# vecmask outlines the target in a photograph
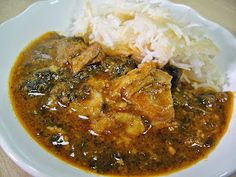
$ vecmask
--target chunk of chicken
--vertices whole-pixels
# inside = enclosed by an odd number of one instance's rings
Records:
[[[113,127],[115,122],[113,118],[109,116],[105,115],[101,115],[103,116],[97,117],[97,118],[92,120],[91,122],[91,126],[90,124],[92,130],[98,134],[104,133],[105,131],[109,132],[111,128],[112,127]]]
[[[128,99],[136,92],[140,90],[143,86],[148,85],[148,84],[153,82],[154,78],[153,77],[149,77],[151,72],[153,72],[153,70],[156,70],[156,64],[152,62],[148,62],[150,63],[144,63],[139,66],[139,68],[132,70],[125,75],[113,81],[113,83],[111,89],[111,96],[115,98],[116,97],[121,97],[128,98]]]
[[[170,120],[174,117],[174,113],[173,102],[171,92],[171,81],[172,77],[167,73],[161,70],[157,69],[157,64],[151,62],[141,64],[138,68],[131,71],[126,75],[119,78],[115,80],[110,89],[111,99],[116,100],[121,98],[130,104],[138,111],[143,115],[149,118],[154,126],[160,123],[166,122]]]
[[[72,58],[71,63],[72,69],[74,74],[78,73],[84,66],[92,61],[101,61],[105,56],[104,51],[103,53],[102,48],[100,44],[99,43],[95,43],[91,45],[78,56],[74,58]]]
[[[121,123],[125,125],[126,127],[125,132],[129,135],[133,137],[135,137],[143,133],[145,129],[145,128],[142,122],[141,116],[134,115],[129,113],[125,113],[119,112],[118,113],[113,116],[115,116],[115,120],[117,123]]]
[[[103,115],[100,117],[93,120],[92,121],[91,128],[96,132],[99,134],[105,131],[112,131],[117,125],[118,127],[122,124],[125,129],[121,129],[119,133],[120,134],[128,135],[131,137],[136,137],[143,133],[145,129],[145,128],[142,122],[141,116],[130,114],[132,113],[118,112],[116,113],[109,114],[105,115],[107,116]]]
[[[93,78],[89,78],[87,82],[91,87],[97,91],[100,91],[98,92],[102,93],[104,89],[109,82],[109,80],[107,78],[103,77],[104,78],[100,77],[91,77]]]
[[[95,90],[91,90],[90,96],[87,98],[83,100],[77,101],[72,102],[69,107],[69,111],[70,110],[75,113],[82,116],[85,116],[92,119],[93,118],[100,115],[102,108],[103,102],[103,98],[101,94]]]

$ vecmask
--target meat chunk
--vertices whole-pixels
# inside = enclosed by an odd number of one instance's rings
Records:
[[[174,113],[173,102],[171,94],[171,81],[172,77],[167,73],[163,71],[156,68],[156,63],[151,62],[141,64],[138,68],[131,71],[127,74],[115,80],[114,81],[111,87],[110,93],[111,95],[111,99],[117,99],[121,98],[130,104],[138,111],[143,115],[149,118],[153,125],[159,124],[161,122],[165,122],[170,120],[174,117]]]
[[[82,38],[78,37],[73,37],[69,38],[63,38],[57,41],[56,46],[57,44],[57,56],[56,58],[57,64],[61,67],[65,65],[70,63],[71,59],[81,54],[81,52],[87,48],[87,46]]]
[[[141,65],[140,66],[140,67],[129,72],[125,75],[113,81],[113,83],[111,89],[111,96],[114,97],[121,97],[128,98],[128,99],[136,92],[140,90],[143,86],[148,84],[147,82],[151,83],[153,79],[152,77],[148,77],[150,74],[151,70],[155,70],[156,66],[155,63],[145,63]],[[150,79],[151,79],[151,81],[147,81]],[[144,81],[145,78],[145,83]]]
[[[101,94],[95,90],[91,90],[89,97],[83,100],[77,101],[72,102],[69,107],[69,111],[70,110],[76,114],[79,115],[85,116],[91,119],[93,119],[95,117],[100,115],[102,108],[103,102],[103,98]]]
[[[105,79],[107,78],[95,77],[91,77],[93,78],[88,79],[87,83],[94,89],[97,91],[100,91],[98,92],[102,93],[107,84],[108,82],[109,84],[109,80]]]
[[[91,45],[78,56],[74,58],[72,58],[71,63],[72,69],[74,74],[78,73],[83,67],[92,61],[93,61],[97,62],[102,60],[105,56],[104,51],[103,53],[102,48],[100,44],[99,43],[95,43]]]
[[[92,121],[91,128],[96,132],[99,134],[105,131],[109,131],[111,132],[117,127],[124,127],[124,129],[120,130],[119,134],[124,136],[127,135],[130,137],[136,137],[143,133],[145,129],[145,128],[142,122],[141,116],[130,114],[132,113],[118,112],[116,114],[112,114],[105,116],[104,115],[100,117],[93,120]]]
[[[70,38],[63,38],[57,41],[56,46],[57,44],[57,55],[56,59],[58,66],[62,67],[66,65],[71,67],[72,70],[74,74],[76,74],[86,65],[92,62],[97,62],[102,60],[105,56],[105,55],[100,44],[96,42],[89,46],[87,46],[83,39],[78,37],[74,37]]]
[[[115,121],[118,123],[122,123],[124,124],[126,128],[125,129],[125,133],[131,136],[131,137],[135,137],[143,133],[145,129],[145,128],[142,122],[141,116],[134,115],[129,113],[127,113],[117,112],[119,113],[115,114]]]

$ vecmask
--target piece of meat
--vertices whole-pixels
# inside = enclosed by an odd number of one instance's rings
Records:
[[[91,87],[97,91],[100,91],[98,92],[102,93],[104,89],[109,81],[110,80],[106,80],[108,79],[104,77],[105,78],[101,77],[93,77],[89,78],[87,82]]]
[[[72,58],[71,62],[72,70],[74,74],[78,73],[83,67],[92,61],[97,62],[102,60],[105,56],[104,51],[103,53],[102,46],[100,44],[95,42],[95,43],[91,45],[78,56],[73,58]]]
[[[118,146],[122,146],[122,147],[126,146],[128,147],[136,138],[144,133],[145,129],[141,116],[126,112],[111,112],[110,114],[106,114],[102,115],[99,117],[97,117],[91,121],[91,128],[98,136],[107,135],[111,135],[112,137],[112,142],[116,144]]]
[[[113,98],[121,97],[125,98],[130,99],[133,94],[141,89],[143,86],[148,84],[149,83],[153,82],[153,78],[151,77],[147,77],[150,75],[150,71],[154,69],[156,69],[156,64],[151,62],[147,64],[145,64],[145,63],[139,66],[140,67],[129,72],[125,75],[113,81],[111,88],[111,92],[110,93]]]
[[[69,106],[69,109],[71,113],[74,113],[79,116],[85,116],[91,119],[98,117],[101,113],[103,104],[103,98],[101,94],[95,90],[91,90],[89,97],[83,100],[76,101],[72,102]]]
[[[153,125],[157,125],[161,122],[165,122],[170,120],[174,117],[174,113],[173,102],[171,92],[171,81],[172,77],[167,73],[161,70],[157,69],[157,63],[149,62],[141,64],[138,68],[131,71],[125,75],[115,80],[110,88],[110,94],[112,100],[119,100],[120,97],[135,108],[138,111],[142,114],[150,119]]]
[[[126,129],[122,131],[125,131],[126,134],[132,137],[134,137],[138,136],[144,132],[145,128],[142,122],[141,116],[136,115],[129,113],[121,112],[117,112],[114,116],[114,118],[117,123],[121,123],[125,125]]]
[[[73,58],[81,54],[81,52],[85,50],[87,47],[87,46],[82,38],[78,37],[73,37],[69,38],[63,38],[57,41],[56,46],[57,44],[57,55],[56,60],[58,65],[61,67],[65,65],[70,63],[72,58]]]

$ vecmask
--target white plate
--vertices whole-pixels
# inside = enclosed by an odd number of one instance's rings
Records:
[[[72,11],[75,0],[68,1],[66,0],[56,0],[52,1],[44,1],[35,3],[20,15],[0,25],[0,71],[1,75],[0,80],[0,122],[0,145],[9,156],[21,167],[26,171],[34,176],[60,177],[89,176],[93,175],[75,168],[56,158],[41,148],[26,132],[19,123],[13,112],[8,95],[8,80],[10,70],[19,52],[32,40],[45,32],[54,30],[59,31],[64,31],[69,24]],[[220,49],[221,52],[217,60],[217,62],[223,70],[226,70],[229,77],[229,85],[225,89],[236,91],[236,40],[229,32],[222,27],[201,17],[192,9],[186,6],[174,4],[166,1],[162,4],[174,14],[176,18],[186,22],[190,21],[199,23],[205,26],[205,34],[210,36]],[[203,160],[191,167],[173,174],[170,176],[179,177],[194,177],[203,176],[208,177],[227,176],[236,171],[236,157],[235,153],[236,147],[236,115],[234,114],[228,130],[218,146],[209,156],[206,160]]]

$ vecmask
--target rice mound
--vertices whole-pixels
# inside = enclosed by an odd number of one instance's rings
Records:
[[[75,11],[72,23],[69,30],[69,35],[74,36],[87,36],[90,42],[96,41],[102,44],[107,52],[112,52],[116,54],[127,55],[131,55],[137,60],[141,62],[153,61],[158,63],[160,68],[169,63],[179,68],[183,69],[182,81],[191,83],[195,88],[202,87],[209,87],[218,91],[222,90],[225,80],[224,74],[220,71],[214,63],[214,59],[219,51],[215,44],[208,38],[200,32],[203,27],[198,24],[183,24],[174,19],[171,13],[166,9],[160,6],[161,3],[142,0],[141,1],[131,0],[111,0],[104,3],[94,4],[87,0],[85,3],[83,11],[77,12]]]

